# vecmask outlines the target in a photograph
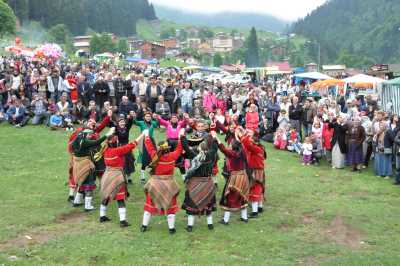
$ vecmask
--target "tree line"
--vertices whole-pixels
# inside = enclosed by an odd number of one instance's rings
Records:
[[[325,61],[343,63],[355,67],[362,67],[372,63],[395,63],[400,55],[400,18],[398,15],[400,12],[400,1],[396,0],[331,0],[314,11],[306,17],[293,25],[293,31],[298,34],[306,36],[311,39],[321,43],[322,55]]]
[[[48,28],[58,24],[65,24],[69,30],[75,35],[85,34],[88,30],[98,32],[112,32],[120,36],[129,36],[136,33],[136,23],[139,19],[154,20],[156,16],[153,5],[146,0],[51,0],[7,0],[6,2],[10,6],[21,23],[31,20],[38,21],[44,26]]]

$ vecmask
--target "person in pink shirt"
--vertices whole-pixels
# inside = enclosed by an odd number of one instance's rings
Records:
[[[258,130],[259,122],[259,115],[257,111],[257,108],[255,104],[251,104],[249,110],[246,114],[245,119],[246,123],[245,125],[246,129],[251,129],[249,130],[257,131]]]
[[[189,116],[186,112],[184,115],[184,120],[179,121],[177,115],[172,113],[170,121],[164,120],[161,116],[157,116],[157,119],[160,125],[165,127],[166,129],[166,135],[168,143],[173,151],[176,147],[178,142],[179,134],[180,130],[185,128],[188,123],[189,117]],[[181,173],[185,173],[185,169],[183,157],[179,157],[176,162],[176,166],[180,169]]]
[[[217,105],[217,100],[216,96],[211,88],[206,92],[204,93],[203,100],[203,106],[205,110],[205,111],[210,112],[214,112]]]

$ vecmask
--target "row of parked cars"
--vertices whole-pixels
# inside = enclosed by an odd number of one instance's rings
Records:
[[[202,72],[196,72],[188,77],[187,79],[190,80],[204,80],[208,82],[216,82],[217,80],[221,81],[222,84],[232,84],[230,83],[239,84],[246,84],[251,81],[251,77],[249,75],[245,74],[235,74],[233,75],[227,72],[213,73],[208,75]]]

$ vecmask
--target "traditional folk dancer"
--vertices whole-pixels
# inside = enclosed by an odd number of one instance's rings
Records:
[[[127,186],[126,174],[124,172],[126,154],[131,153],[143,136],[142,133],[137,139],[130,143],[119,146],[119,135],[114,135],[107,139],[107,146],[104,151],[103,155],[106,168],[105,172],[101,180],[101,194],[100,217],[99,219],[100,223],[106,222],[111,220],[106,215],[106,211],[108,203],[113,200],[116,200],[118,205],[118,210],[120,221],[120,227],[126,227],[131,225],[126,220],[126,214],[125,199],[129,196]]]
[[[69,138],[68,143],[68,151],[70,155],[69,168],[69,179],[68,177],[69,192],[68,201],[72,203],[73,203],[75,196],[76,184],[73,175],[74,170],[73,169],[73,151],[72,144],[78,134],[84,130],[86,128],[91,130],[94,132],[93,133],[89,135],[89,138],[93,140],[97,140],[100,136],[100,132],[105,128],[110,121],[110,117],[112,116],[112,111],[110,111],[107,116],[105,116],[101,123],[97,125],[95,120],[93,119],[89,119],[86,124],[84,129],[83,127],[78,128],[73,132]],[[78,203],[78,205],[80,204],[82,203]]]
[[[247,223],[248,221],[247,209],[249,189],[249,180],[246,171],[246,158],[241,144],[238,140],[238,138],[231,141],[231,148],[226,147],[217,139],[219,148],[221,152],[225,154],[226,158],[225,164],[226,182],[220,201],[220,206],[225,210],[223,219],[219,222],[224,225],[228,225],[229,223],[231,212],[237,211],[241,210],[241,221]]]
[[[171,151],[167,141],[161,142],[158,146],[158,150],[155,148],[147,130],[146,129],[144,144],[152,160],[151,166],[151,177],[144,187],[146,198],[144,209],[143,222],[141,228],[141,232],[146,232],[150,221],[151,215],[167,215],[167,220],[170,235],[176,233],[175,224],[175,215],[178,210],[177,201],[177,197],[180,191],[177,183],[173,176],[176,160],[182,155],[182,146],[179,139],[175,151]],[[181,135],[184,135],[184,130],[181,130]]]
[[[75,184],[77,184],[77,192],[75,196],[74,202],[74,206],[78,206],[81,204],[84,193],[85,195],[85,211],[90,211],[94,210],[92,203],[93,191],[96,187],[95,178],[95,166],[93,162],[92,153],[92,149],[97,147],[109,136],[114,135],[115,128],[111,128],[106,135],[96,140],[91,140],[89,136],[94,133],[91,129],[86,129],[80,132],[72,143],[73,153],[73,175]]]
[[[153,143],[154,144],[155,143],[154,138],[154,130],[158,127],[158,123],[156,120],[156,115],[155,113],[152,117],[152,112],[145,112],[143,121],[141,121],[134,119],[133,123],[139,127],[142,133],[146,128],[149,132],[149,136]],[[139,159],[141,162],[141,183],[144,184],[145,182],[145,170],[146,168],[151,162],[150,156],[145,148],[143,143],[141,151],[139,154]]]
[[[213,170],[217,157],[218,147],[215,137],[216,137],[216,132],[212,131],[200,144],[197,149],[190,148],[185,138],[182,138],[182,144],[184,148],[186,158],[192,159],[190,167],[184,177],[186,186],[185,197],[182,209],[186,210],[188,217],[188,222],[187,231],[192,232],[194,224],[195,215],[207,215],[207,222],[209,230],[214,230],[212,212],[216,210],[215,206],[216,202],[215,192],[216,194],[216,187],[212,178]]]
[[[157,116],[158,122],[160,125],[165,127],[166,129],[166,134],[167,140],[173,151],[176,147],[178,142],[179,133],[181,129],[186,127],[189,118],[188,114],[184,114],[184,119],[180,121],[179,120],[177,115],[172,113],[170,121],[165,120],[159,115]],[[182,157],[179,157],[176,164],[180,170],[181,174],[185,174],[184,161]]]
[[[257,218],[259,213],[263,213],[263,205],[265,189],[265,181],[264,162],[266,158],[266,154],[264,146],[260,143],[258,138],[255,132],[251,130],[247,130],[247,135],[243,129],[239,128],[237,134],[241,141],[246,157],[247,164],[250,180],[250,185],[249,200],[251,203],[252,208],[252,212],[249,218]]]
[[[129,115],[125,118],[125,116],[121,115],[118,117],[116,122],[111,121],[110,123],[111,127],[115,127],[116,129],[116,134],[118,138],[118,145],[123,146],[121,145],[125,145],[129,143],[129,136],[130,130],[133,124],[133,120],[135,115],[133,111],[131,111]],[[128,182],[128,183],[132,183],[132,179],[131,176],[135,171],[135,159],[133,153],[134,152],[129,152],[125,154],[124,165],[124,173]]]

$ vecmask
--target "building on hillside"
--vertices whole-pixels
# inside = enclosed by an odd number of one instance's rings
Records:
[[[286,47],[281,45],[279,45],[271,47],[271,54],[276,57],[285,57],[286,55]]]
[[[164,46],[160,44],[159,44],[146,41],[140,46],[140,53],[142,58],[147,59],[154,59],[154,58],[158,60],[164,58],[166,54],[166,50]]]
[[[212,46],[213,52],[230,52],[233,50],[234,46],[234,41],[232,37],[226,34],[221,32],[222,33],[218,33],[212,40]]]
[[[193,56],[188,53],[183,52],[181,53],[175,57],[176,60],[187,64],[190,65],[200,65],[200,64],[199,60],[193,57]]]
[[[167,50],[170,49],[174,49],[178,47],[178,42],[176,38],[168,38],[170,39],[165,39],[161,41],[161,45],[163,45]]]
[[[189,48],[194,49],[198,49],[199,46],[202,42],[200,38],[188,38],[186,42],[186,47]]]
[[[366,73],[366,74],[384,79],[392,79],[398,77],[400,77],[400,64],[378,64],[370,66]]]
[[[77,36],[73,38],[73,45],[75,49],[81,52],[90,53],[90,41],[92,37],[93,36],[88,35],[86,36]]]
[[[310,63],[305,66],[305,71],[308,72],[317,72],[318,70],[318,65],[315,63]]]
[[[131,54],[135,54],[139,53],[141,45],[142,46],[144,42],[145,41],[136,38],[134,37],[130,37],[127,39],[128,45],[128,53]]]
[[[186,28],[185,29],[185,30],[189,37],[192,38],[197,37],[199,33],[199,29],[195,27],[188,27]]]
[[[336,78],[342,78],[345,76],[346,66],[344,65],[323,65],[322,68],[322,72],[327,75]]]
[[[211,45],[210,42],[211,41],[204,41],[206,42],[202,42],[198,47],[198,51],[202,54],[212,54],[213,50]]]
[[[266,63],[266,67],[273,67],[277,69],[278,71],[287,72],[292,72],[292,69],[288,60],[283,60],[285,61],[270,61]]]

